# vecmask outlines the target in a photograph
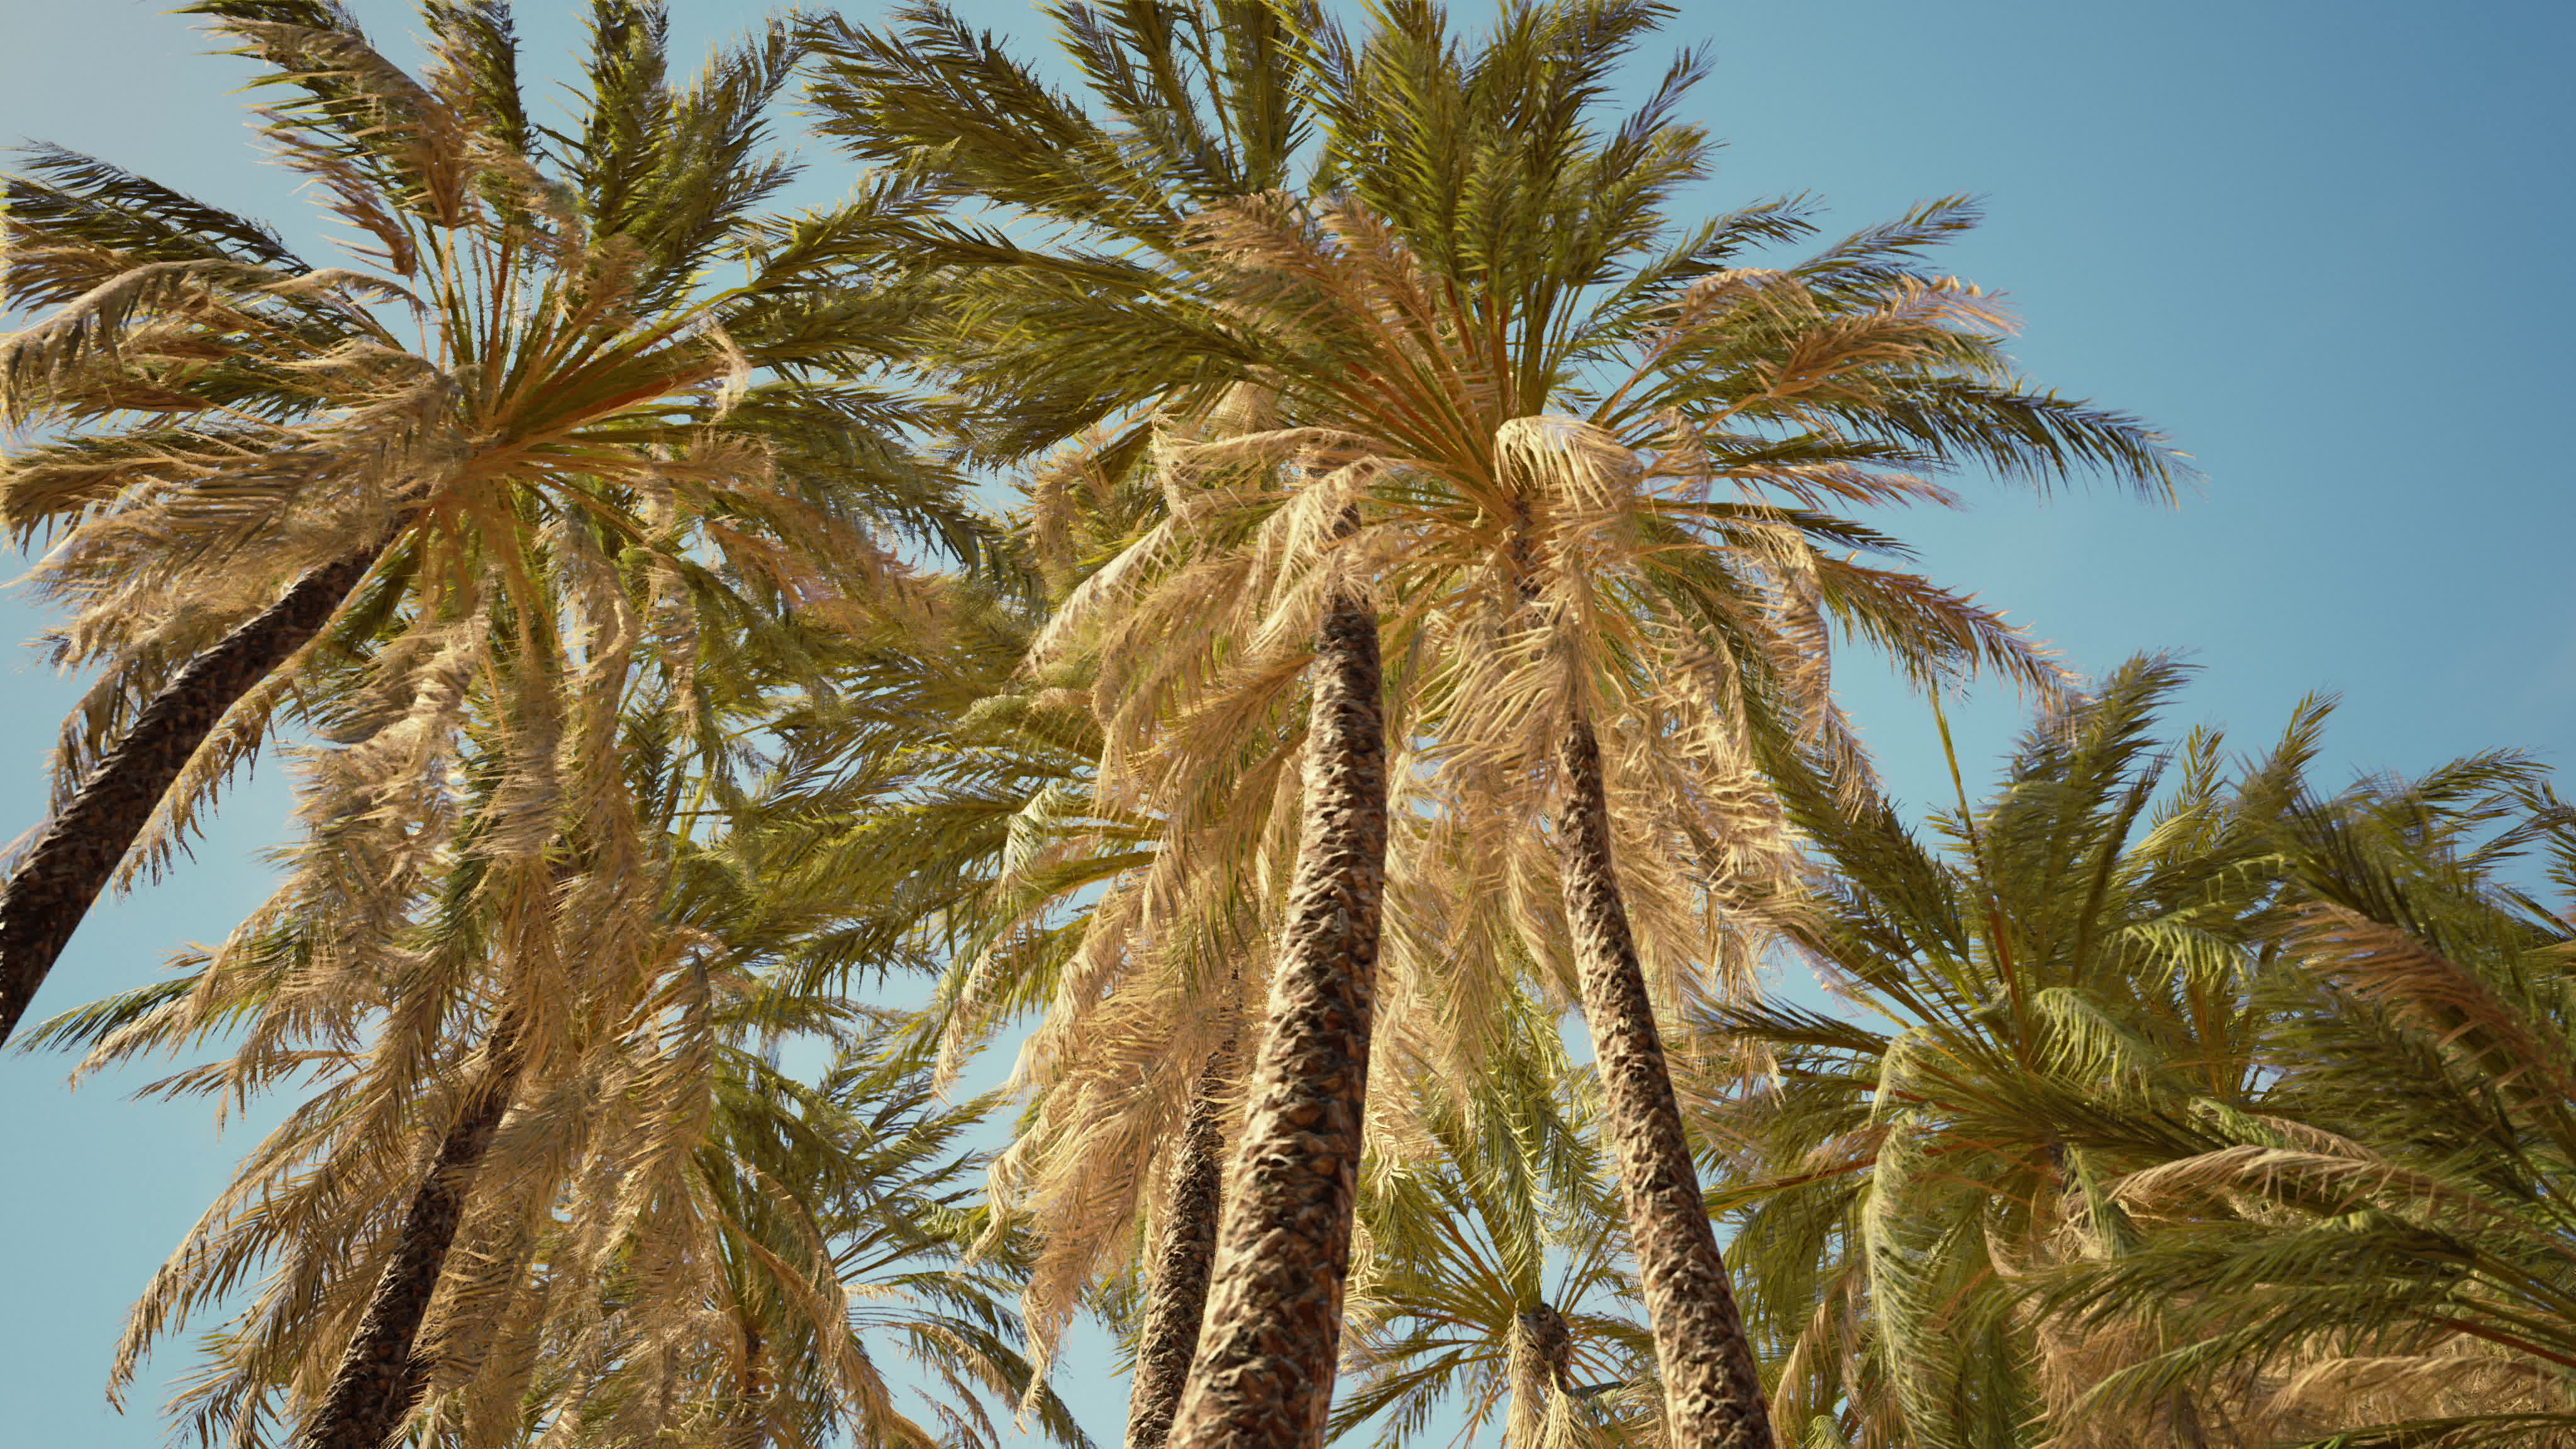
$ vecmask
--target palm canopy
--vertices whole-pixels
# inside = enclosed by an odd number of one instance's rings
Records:
[[[354,238],[348,266],[309,265],[265,228],[101,161],[50,148],[30,152],[7,182],[7,303],[39,315],[0,343],[0,401],[19,430],[0,464],[0,519],[17,540],[53,539],[33,578],[74,616],[53,638],[58,662],[101,668],[58,757],[61,798],[126,740],[125,749],[285,605],[307,594],[301,628],[242,662],[155,764],[165,783],[136,788],[155,825],[128,871],[160,863],[207,795],[257,747],[298,684],[359,683],[431,733],[451,727],[442,680],[484,669],[516,677],[532,699],[647,627],[738,630],[783,607],[839,607],[842,584],[892,567],[880,537],[891,528],[965,551],[980,537],[941,473],[912,463],[889,438],[904,409],[867,380],[888,353],[899,308],[857,274],[904,200],[890,185],[813,216],[760,217],[792,169],[768,149],[768,115],[800,52],[783,23],[718,54],[694,85],[671,83],[659,6],[598,0],[571,129],[539,127],[527,114],[505,5],[425,4],[432,64],[417,78],[382,57],[343,9],[309,0],[210,0],[192,10],[263,69],[265,137]],[[663,580],[652,624],[625,612],[622,576]],[[112,867],[144,821],[92,852]]]
[[[1982,663],[2042,683],[2051,669],[1992,615],[1905,572],[1852,562],[1854,548],[1902,557],[1901,544],[1848,510],[1948,497],[1921,475],[1964,461],[2002,463],[2045,477],[2096,462],[2160,490],[2176,467],[2151,436],[2124,419],[2019,387],[2002,368],[2000,314],[1975,289],[1921,272],[1920,253],[1968,223],[1964,206],[1936,205],[1777,273],[1739,267],[1746,249],[1810,231],[1800,207],[1771,204],[1674,233],[1667,208],[1706,169],[1707,142],[1671,114],[1692,65],[1621,126],[1600,126],[1591,113],[1614,66],[1658,14],[1651,6],[1516,7],[1481,45],[1460,45],[1436,8],[1395,7],[1361,44],[1318,22],[1307,43],[1328,193],[1308,201],[1277,193],[1210,206],[1188,231],[1196,246],[1143,297],[1067,290],[1036,306],[997,268],[962,280],[973,322],[949,339],[967,379],[1070,375],[1123,391],[1108,407],[1198,414],[1166,437],[1164,474],[1174,513],[1071,596],[1050,632],[1120,662],[1112,693],[1132,738],[1159,731],[1187,758],[1279,711],[1328,576],[1365,577],[1376,594],[1410,736],[1486,785],[1549,748],[1578,698],[1622,747],[1689,762],[1621,774],[1664,798],[1620,818],[1669,820],[1744,799],[1755,740],[1835,730],[1818,657],[1829,620],[1931,673]],[[1213,678],[1239,690],[1223,709],[1185,702]],[[1530,847],[1532,832],[1503,829],[1477,838]]]
[[[1693,138],[1675,124],[1584,146],[1566,119],[1563,150],[1469,147],[1452,191],[1493,196],[1504,220],[1480,240],[1476,217],[1376,215],[1360,198],[1386,155],[1352,143],[1347,191],[1312,202],[1276,195],[1215,207],[1199,224],[1195,270],[1171,282],[1161,338],[1128,307],[1076,318],[1078,300],[974,333],[1000,375],[1002,348],[1045,337],[1047,365],[1141,380],[1156,344],[1219,337],[1168,407],[1205,395],[1218,408],[1165,432],[1172,515],[1074,593],[1039,645],[1097,652],[1117,704],[1101,779],[1141,807],[1186,798],[1247,753],[1298,746],[1297,689],[1326,600],[1355,583],[1371,592],[1386,639],[1394,788],[1381,1016],[1441,1042],[1433,1083],[1469,1082],[1506,1021],[1494,1008],[1514,973],[1535,965],[1559,1001],[1577,996],[1557,837],[1540,827],[1557,799],[1556,745],[1578,724],[1604,737],[1606,810],[1645,979],[1667,1010],[1745,989],[1761,935],[1792,889],[1784,832],[1760,777],[1811,739],[1848,783],[1865,773],[1826,692],[1823,646],[1833,623],[1885,644],[1927,676],[1984,664],[2044,684],[2050,668],[1992,615],[1903,571],[1854,562],[1853,547],[1902,554],[1891,537],[1842,514],[1861,504],[1941,497],[1919,474],[1957,456],[1914,410],[1953,385],[1979,409],[2011,390],[1978,373],[1995,362],[1994,312],[1972,289],[1921,275],[1912,255],[1959,219],[1944,211],[1852,241],[1771,279],[1717,274],[1727,249],[1758,239],[1754,222],[1695,249],[1705,280],[1669,288],[1661,331],[1624,354],[1630,375],[1594,382],[1585,353],[1657,312],[1592,279],[1626,264],[1636,293],[1685,266],[1654,253],[1656,180],[1679,185]],[[1408,50],[1432,23],[1418,15],[1359,46],[1346,68],[1363,96],[1446,96],[1453,114],[1523,138],[1557,84],[1579,91],[1610,64],[1590,31],[1535,22],[1472,56]],[[1518,257],[1524,276],[1481,258],[1492,238],[1584,235],[1537,202],[1601,193],[1614,213],[1606,256]],[[2152,440],[2123,421],[2025,396],[2019,404],[2156,482],[2167,466]],[[2031,446],[2017,456],[2042,473],[2079,455]],[[1639,1023],[1585,1002],[1595,1033]],[[1962,408],[1947,423],[1984,438],[1993,431]],[[1338,114],[1326,105],[1328,155],[1342,156]],[[1876,396],[1891,406],[1874,424],[1851,425]]]
[[[1025,420],[977,435],[987,456],[1012,459],[1102,425],[1104,460],[1153,449],[1169,515],[1073,590],[1033,649],[1036,666],[1097,657],[1107,736],[1097,792],[1114,809],[1172,818],[1248,759],[1295,760],[1297,698],[1320,627],[1363,593],[1389,643],[1387,738],[1412,753],[1386,775],[1420,802],[1394,811],[1387,1015],[1425,1008],[1473,1056],[1519,937],[1565,964],[1547,817],[1560,742],[1609,735],[1608,787],[1648,970],[1669,1002],[1735,984],[1755,925],[1789,887],[1783,835],[1758,783],[1761,767],[1811,737],[1855,783],[1863,767],[1825,692],[1824,646],[1834,626],[1884,644],[1923,677],[1984,665],[2045,684],[2052,669],[1993,615],[1904,571],[1856,564],[1851,549],[1902,555],[1894,538],[1845,514],[1870,505],[1947,497],[1922,475],[1973,461],[2052,477],[2098,464],[2157,492],[2176,469],[2155,438],[2126,419],[2028,389],[2003,364],[2001,313],[1977,289],[1924,272],[1919,253],[1965,223],[1964,207],[1936,206],[1781,272],[1742,267],[1747,250],[1809,230],[1788,204],[1676,230],[1667,213],[1709,148],[1673,111],[1697,70],[1687,59],[1627,122],[1599,121],[1608,77],[1663,12],[1648,5],[1510,6],[1490,35],[1462,44],[1436,6],[1386,6],[1357,42],[1319,15],[1297,16],[1296,78],[1320,124],[1310,189],[1209,199],[1174,233],[1097,228],[1119,256],[957,246],[924,338],[963,396]],[[995,169],[990,189],[1007,206],[1092,206]]]
[[[172,622],[166,598],[218,568],[248,596],[400,523],[404,536],[372,615],[419,596],[453,619],[535,567],[632,549],[712,591],[721,579],[685,551],[695,544],[762,579],[751,543],[766,534],[812,543],[832,521],[921,521],[847,475],[769,466],[771,440],[709,427],[782,409],[879,425],[897,414],[861,388],[803,385],[830,372],[865,375],[886,345],[887,309],[844,273],[877,218],[872,196],[826,216],[769,221],[754,212],[792,173],[762,150],[768,110],[796,55],[783,29],[718,57],[698,86],[675,90],[664,77],[659,8],[604,1],[595,9],[579,133],[535,129],[521,109],[514,42],[501,6],[428,6],[434,63],[420,80],[392,67],[336,7],[250,0],[192,6],[290,93],[264,115],[281,161],[312,179],[336,220],[358,232],[353,269],[307,265],[265,231],[89,157],[39,149],[10,184],[10,302],[46,315],[8,341],[12,416],[71,430],[15,450],[8,461],[6,521],[19,538],[62,533],[38,578],[84,613],[63,643],[69,659],[117,658],[143,676],[233,621],[211,602]],[[712,280],[719,257],[745,267],[737,286]],[[113,676],[99,700],[131,699],[139,686]]]
[[[1800,812],[1822,851],[1814,915],[1794,933],[1831,988],[1863,1008],[1863,1021],[1840,1020],[1785,1004],[1736,1004],[1713,1014],[1709,1027],[1773,1063],[1768,1086],[1703,1108],[1718,1175],[1710,1203],[1733,1218],[1750,1320],[1779,1371],[1775,1395],[1786,1425],[1822,1421],[1830,1443],[2012,1444],[2035,1432],[2040,1347],[2073,1352],[2082,1346],[2033,1337],[2012,1309],[2014,1280],[2063,1255],[2115,1250],[2128,1231],[2105,1194],[2118,1171],[2192,1141],[2191,1103],[2239,1107],[2253,1095],[2260,1025],[2244,985],[2284,886],[2272,834],[2295,795],[2321,716],[2304,709],[2275,751],[2229,778],[2219,735],[2199,731],[2168,756],[2153,731],[2182,671],[2153,659],[2136,661],[2031,728],[1987,802],[1938,819],[1946,850],[1927,850],[1880,800],[1853,816],[1821,797]]]
[[[2096,1331],[2126,1331],[2154,1347],[2105,1380],[2069,1387],[2067,1413],[2101,1415],[2195,1391],[2238,1401],[2247,1439],[2379,1446],[2565,1443],[2576,1424],[2567,1366],[2576,1359],[2576,1224],[2569,1207],[2576,1138],[2576,1027],[2569,1014],[2567,917],[2528,893],[2533,853],[2557,891],[2576,887],[2576,820],[2531,768],[2505,756],[2408,782],[2368,781],[2339,795],[2302,798],[2285,819],[2281,846],[2299,892],[2255,995],[2266,1025],[2264,1089],[2244,1113],[2211,1113],[2197,1145],[2108,1185],[2140,1240],[2117,1258],[2066,1265],[2041,1302]]]
[[[1387,6],[1358,43],[1318,14],[1245,5],[1064,7],[1054,13],[1099,105],[1089,112],[939,8],[915,8],[888,34],[842,30],[826,46],[818,100],[862,157],[915,167],[953,198],[991,205],[1026,224],[922,252],[951,266],[924,335],[963,394],[1000,421],[977,444],[989,457],[1016,458],[1105,424],[1057,474],[1156,475],[1171,517],[1115,555],[1089,558],[1040,655],[1112,660],[1091,684],[1111,723],[1103,805],[1174,812],[1215,776],[1140,783],[1117,763],[1184,714],[1176,757],[1254,767],[1249,739],[1297,739],[1282,712],[1330,554],[1375,581],[1390,617],[1429,646],[1394,656],[1441,718],[1441,748],[1490,763],[1540,753],[1577,679],[1604,718],[1643,714],[1630,740],[1697,741],[1709,775],[1659,788],[1745,808],[1746,734],[1833,730],[1817,659],[1829,618],[1930,672],[1981,661],[2040,682],[2050,669],[1990,615],[1907,574],[1848,562],[1852,548],[1902,554],[1896,539],[1835,510],[1947,497],[1923,472],[1973,462],[2046,478],[2097,464],[2161,491],[2178,465],[2129,420],[2018,385],[2004,365],[1993,301],[1920,270],[1921,253],[1972,219],[1953,203],[1862,233],[1783,273],[1743,268],[1748,250],[1813,233],[1803,205],[1777,202],[1681,229],[1668,216],[1678,191],[1706,174],[1709,144],[1673,112],[1699,67],[1687,56],[1624,122],[1601,118],[1610,75],[1664,11],[1650,5],[1514,6],[1490,36],[1464,44],[1436,6]],[[1325,516],[1363,497],[1365,529],[1323,548]],[[1179,701],[1214,676],[1243,684],[1224,709]],[[1158,576],[1160,605],[1132,597]],[[1528,845],[1529,831],[1476,834]]]
[[[2105,1380],[2133,1382],[2157,1359],[2157,1336],[2128,1318],[2034,1313],[2029,1290],[2053,1271],[2117,1276],[2154,1239],[2130,1173],[2152,1179],[2287,1110],[2280,1004],[2265,978],[2284,969],[2284,938],[2313,907],[2289,846],[2307,812],[2474,820],[2480,798],[2517,778],[2512,762],[2479,757],[2413,782],[2378,784],[2324,805],[2306,793],[2326,707],[2304,704],[2274,749],[2229,768],[2222,736],[2204,728],[2166,745],[2155,728],[2184,674],[2171,660],[2138,659],[2032,727],[1986,801],[1936,818],[1943,849],[1926,849],[1882,801],[1854,815],[1815,795],[1798,812],[1820,847],[1815,913],[1794,935],[1832,989],[1866,1013],[1856,1022],[1781,1004],[1735,1004],[1704,1025],[1771,1062],[1766,1086],[1700,1110],[1717,1177],[1709,1202],[1736,1223],[1737,1265],[1785,1419],[1835,1444],[2267,1443],[2256,1422],[2290,1408],[2274,1391],[2166,1374],[2115,1407],[2078,1402]]]

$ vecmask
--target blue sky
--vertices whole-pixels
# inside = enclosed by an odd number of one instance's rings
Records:
[[[2311,690],[2341,693],[2329,766],[2416,771],[2468,750],[2514,746],[2563,763],[2576,743],[2576,657],[2565,556],[2576,500],[2551,420],[2576,414],[2566,239],[2576,232],[2576,94],[2562,72],[2576,39],[2576,6],[2533,0],[2442,6],[2291,0],[2183,0],[2123,5],[2010,0],[1691,0],[1667,28],[1673,43],[1707,43],[1716,69],[1693,113],[1728,144],[1707,210],[1790,191],[1816,193],[1851,227],[1954,191],[1986,197],[1988,225],[1951,251],[1952,270],[2010,294],[2027,330],[2014,351],[2043,383],[2145,415],[2194,456],[2207,481],[2171,511],[2080,491],[2045,502],[1970,478],[1967,511],[1895,520],[1935,577],[2007,609],[2086,672],[2147,649],[2183,649],[2204,669],[2184,712],[2256,744]],[[212,1137],[205,1103],[128,1103],[121,1080],[66,1093],[61,1060],[0,1056],[0,1440],[120,1449],[160,1442],[152,1388],[120,1419],[99,1398],[123,1309],[252,1139]],[[286,180],[258,163],[228,60],[207,57],[186,23],[131,0],[0,0],[0,140],[44,139],[87,150],[316,240]],[[285,828],[281,773],[269,768],[233,798],[210,839],[168,882],[95,913],[37,1006],[44,1013],[147,979],[174,946],[219,937],[264,890],[257,852]],[[77,688],[19,650],[0,662],[0,838],[39,819],[44,751]],[[1946,796],[1925,708],[1855,657],[1844,687],[1895,787],[1921,804]],[[1990,691],[1957,713],[1971,776],[2019,723],[2017,702]],[[1094,1435],[1114,1439],[1123,1392],[1086,1350],[1069,1384]],[[555,64],[576,32],[568,0],[521,0],[533,65]],[[674,0],[683,50],[748,23],[762,6]],[[1020,4],[981,0],[969,16],[1037,43],[1045,30]],[[0,595],[0,637],[31,638],[45,621],[16,594]],[[408,32],[405,6],[364,0],[355,7],[387,38]],[[808,189],[827,197],[848,173],[819,149]]]

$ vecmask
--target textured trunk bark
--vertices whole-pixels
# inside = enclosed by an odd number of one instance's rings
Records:
[[[1198,1355],[1190,1371],[1171,1441],[1187,1449],[1308,1449],[1321,1443],[1333,1391],[1359,1161],[1386,845],[1386,762],[1378,633],[1374,613],[1362,600],[1339,594],[1330,600],[1319,632],[1314,666],[1301,841],[1262,1038],[1249,1072],[1246,1120],[1232,1166]]]
[[[1582,1001],[1605,1098],[1605,1129],[1615,1148],[1623,1200],[1663,1378],[1674,1449],[1771,1449],[1774,1443],[1757,1371],[1704,1205],[1615,871],[1606,794],[1597,740],[1587,721],[1577,718],[1559,744],[1566,789],[1558,829],[1564,899],[1579,970]]]
[[[421,1374],[412,1354],[415,1340],[462,1220],[472,1183],[514,1093],[522,1061],[515,1024],[506,1016],[488,1043],[482,1077],[468,1097],[409,1203],[392,1256],[380,1275],[372,1299],[339,1364],[321,1407],[298,1441],[298,1449],[382,1449],[419,1394]]]
[[[1511,1400],[1506,1421],[1505,1449],[1522,1449],[1540,1443],[1551,1407],[1552,1391],[1568,1389],[1572,1346],[1570,1327],[1552,1305],[1542,1303],[1518,1313],[1508,1351],[1507,1374]]]
[[[1222,1202],[1223,1104],[1236,1068],[1231,1042],[1208,1065],[1197,1084],[1173,1172],[1171,1194],[1156,1254],[1138,1347],[1125,1440],[1126,1449],[1161,1449],[1168,1437],[1199,1342]]]
[[[70,937],[188,761],[230,707],[307,643],[337,609],[382,551],[380,545],[347,555],[304,576],[275,603],[187,665],[150,703],[128,733],[94,769],[20,862],[0,895],[0,1043],[5,1043]]]
[[[770,1382],[764,1363],[765,1341],[755,1325],[747,1323],[743,1326],[744,1354],[730,1416],[731,1422],[727,1437],[730,1449],[765,1449],[769,1439],[767,1417]]]

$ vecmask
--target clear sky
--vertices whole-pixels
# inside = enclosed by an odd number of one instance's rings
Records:
[[[2576,499],[2552,420],[2575,416],[2568,244],[2576,229],[2575,7],[2562,0],[2481,0],[2442,6],[2354,0],[2177,0],[2125,5],[2038,0],[1685,0],[1667,31],[1675,44],[1707,43],[1716,68],[1694,111],[1728,145],[1708,210],[1783,192],[1815,192],[1851,227],[1953,191],[1987,198],[1989,224],[1951,252],[1951,269],[2012,296],[2027,328],[2015,352],[2044,383],[2145,415],[2195,457],[2207,482],[2173,511],[2081,492],[2045,503],[1966,479],[1969,511],[1896,520],[1936,577],[2008,609],[2087,672],[2148,649],[2184,649],[2204,668],[2185,717],[2227,724],[2250,747],[2314,689],[2345,698],[2327,745],[2331,768],[2419,770],[2468,750],[2514,746],[2562,764],[2576,745],[2576,662],[2566,555]],[[205,1103],[128,1103],[114,1080],[66,1093],[63,1062],[8,1054],[0,1075],[0,1444],[121,1448],[158,1443],[157,1382],[182,1361],[165,1355],[130,1415],[110,1415],[99,1392],[123,1310],[252,1139],[212,1139]],[[0,0],[0,142],[39,138],[86,150],[314,239],[288,182],[260,166],[240,109],[237,63],[208,57],[187,24],[137,0]],[[146,979],[174,946],[220,936],[264,891],[257,851],[283,831],[287,796],[273,767],[235,796],[198,856],[164,884],[94,914],[37,1004],[40,1015]],[[22,650],[0,662],[0,839],[39,819],[44,753],[77,688]],[[1855,658],[1845,688],[1895,786],[1920,804],[1946,796],[1924,709]],[[1067,1385],[1095,1439],[1114,1444],[1124,1392],[1087,1349]],[[576,34],[572,0],[521,0],[533,67],[556,62]],[[1982,696],[1960,715],[1971,777],[2019,721],[2009,696]],[[734,0],[673,0],[682,53],[765,9]],[[977,0],[969,15],[1035,43],[1045,31],[1015,0]],[[16,594],[0,596],[0,636],[31,638],[45,621]],[[409,32],[406,5],[364,0],[355,7],[387,38]],[[836,191],[847,170],[818,149],[810,189]]]

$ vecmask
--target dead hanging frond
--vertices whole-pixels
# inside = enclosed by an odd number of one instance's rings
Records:
[[[658,717],[636,708],[633,665],[623,679],[570,681],[561,730],[500,747],[556,755],[563,788],[533,798],[528,769],[468,770],[443,818],[388,779],[374,809],[350,805],[379,771],[360,755],[399,755],[422,710],[350,721],[359,749],[319,752],[349,793],[301,852],[282,894],[204,972],[181,1018],[153,1005],[100,1047],[115,1054],[177,1046],[249,1018],[252,1027],[223,1071],[178,1078],[181,1090],[250,1088],[287,1070],[319,1073],[318,1096],[266,1141],[139,1308],[122,1362],[130,1374],[142,1351],[242,1282],[258,1286],[177,1408],[187,1423],[216,1435],[321,1392],[422,1167],[419,1144],[436,1140],[505,1004],[523,1066],[512,1109],[475,1177],[472,1205],[425,1325],[424,1425],[517,1423],[529,1396],[620,1433],[733,1415],[745,1366],[729,1358],[748,1330],[757,1369],[798,1423],[860,1421],[912,1443],[859,1333],[881,1329],[984,1393],[1014,1397],[1028,1385],[989,1272],[951,1279],[968,1237],[948,1184],[976,1165],[955,1140],[990,1104],[928,1110],[917,1068],[879,1063],[882,1042],[860,1044],[820,1091],[780,1078],[746,1042],[764,988],[755,971],[795,900],[707,898],[705,888],[734,876],[675,833],[603,830],[622,812],[655,815],[652,799],[578,783],[589,710],[623,719],[629,755],[653,756]],[[807,999],[782,1004],[828,1035],[847,1004]],[[479,706],[483,678],[509,669],[506,655],[472,671]],[[911,1259],[928,1269],[873,1279],[882,1266]]]
[[[2412,1025],[2470,1053],[2492,1089],[2556,1109],[2576,1104],[2576,1068],[2565,1036],[2522,1011],[2479,974],[2461,967],[2400,926],[2371,919],[2356,910],[2321,900],[2305,906],[2295,940],[2303,955],[2361,1001],[2387,1008]]]
[[[190,260],[147,263],[124,270],[25,329],[0,338],[0,409],[12,424],[23,424],[54,382],[93,359],[116,360],[119,340],[137,313],[150,314],[198,294],[210,274],[267,277],[241,265]]]
[[[1105,1277],[1120,1270],[1159,1210],[1151,1189],[1160,1179],[1209,1064],[1225,1057],[1257,1014],[1267,975],[1268,918],[1280,883],[1246,876],[1238,863],[1260,852],[1221,840],[1250,812],[1237,807],[1231,820],[1175,819],[1147,859],[1123,871],[1079,918],[1081,933],[1056,977],[1044,1018],[1021,1045],[1009,1090],[1031,1104],[1012,1147],[995,1160],[991,1181],[996,1232],[1023,1222],[1033,1230],[1035,1251],[1023,1300],[1034,1361],[1043,1372],[1079,1300]]]

